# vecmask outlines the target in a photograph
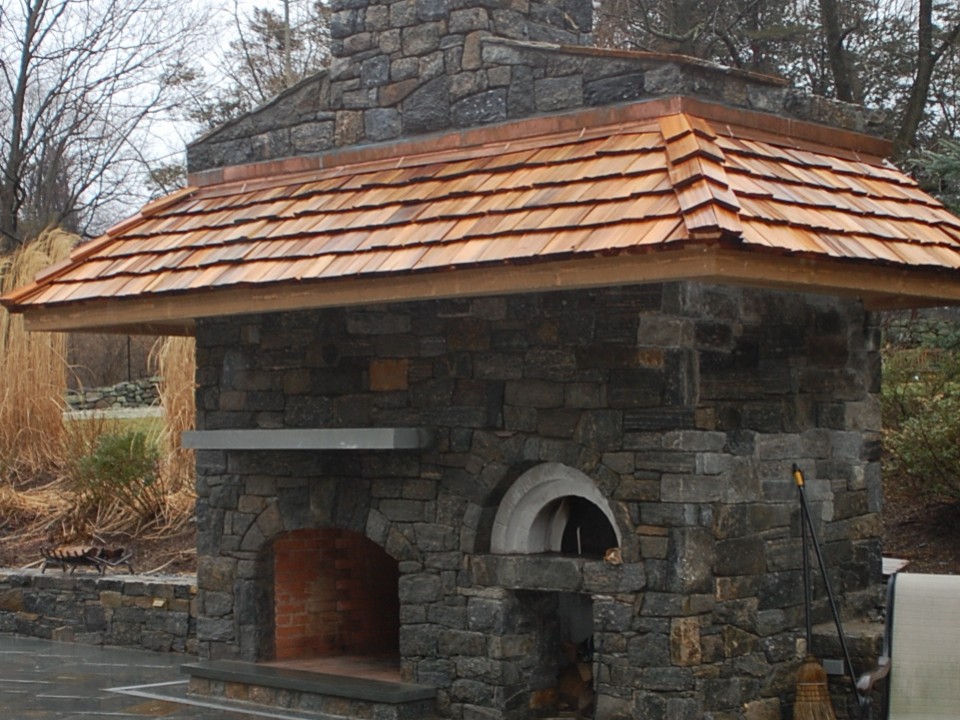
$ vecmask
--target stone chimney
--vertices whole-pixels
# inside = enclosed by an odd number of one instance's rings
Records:
[[[389,4],[373,0],[334,0],[331,27],[333,61],[330,70],[331,110],[358,115],[340,117],[357,128],[368,141],[386,140],[406,135],[494,122],[520,115],[531,97],[516,76],[524,74],[485,51],[485,40],[491,38],[570,45],[590,45],[593,14],[590,0],[477,0],[400,0]]]
[[[592,48],[593,7],[590,0],[397,0],[389,4],[376,0],[332,0],[332,61],[328,72],[308,78],[258,109],[200,138],[188,148],[188,169],[194,173],[234,165],[308,155],[362,143],[391,141],[423,134],[485,125],[555,112],[684,94],[729,105],[870,133],[884,132],[882,115],[854,106],[793,91],[782,79],[736,70],[693,58]]]

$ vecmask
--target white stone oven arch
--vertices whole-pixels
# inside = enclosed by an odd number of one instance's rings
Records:
[[[575,469],[560,463],[545,463],[532,468],[517,478],[502,499],[494,520],[491,536],[491,552],[495,554],[530,554],[561,551],[561,542],[570,517],[570,504],[566,500],[572,498],[582,498],[602,512],[616,536],[617,546],[621,545],[620,531],[607,500],[588,476]]]

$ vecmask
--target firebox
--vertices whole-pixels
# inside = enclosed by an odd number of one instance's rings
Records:
[[[274,562],[274,635],[275,661],[300,661],[323,658],[372,658],[398,666],[399,660],[399,631],[398,564],[380,546],[358,533],[335,528],[297,530],[280,536],[273,544]]]

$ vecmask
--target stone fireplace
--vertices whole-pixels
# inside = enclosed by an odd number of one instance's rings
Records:
[[[335,0],[331,68],[190,146],[190,187],[152,204],[3,302],[38,328],[181,333],[196,336],[197,429],[183,438],[197,452],[198,662],[190,668],[192,692],[314,712],[327,719],[522,720],[530,718],[778,720],[789,715],[797,666],[805,653],[800,508],[790,469],[799,466],[843,617],[872,618],[881,602],[880,336],[877,309],[960,302],[960,222],[887,163],[878,114],[798,93],[779,80],[686,58],[588,48],[592,7],[586,0],[481,2]],[[818,587],[813,619],[830,620],[829,604]]]
[[[522,718],[580,709],[583,717],[675,717],[743,710],[778,717],[800,648],[802,609],[799,508],[789,469],[795,461],[807,472],[810,495],[846,612],[856,616],[875,608],[880,574],[877,326],[856,301],[692,283],[667,284],[204,320],[197,329],[201,431],[194,438],[243,437],[243,429],[275,425],[279,434],[317,428],[402,427],[420,429],[423,448],[365,448],[361,432],[350,449],[199,449],[200,637],[205,657],[261,663],[287,659],[304,668],[317,658],[393,655],[403,682],[434,688],[440,716]],[[571,692],[571,668],[586,670]]]

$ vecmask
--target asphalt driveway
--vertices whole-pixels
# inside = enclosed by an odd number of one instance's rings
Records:
[[[256,717],[283,720],[306,720],[320,716],[281,710],[275,712],[213,702],[202,702],[185,697],[186,680],[179,670],[180,665],[195,659],[184,655],[156,653],[122,648],[106,648],[75,643],[65,643],[8,635],[0,635],[0,717],[4,720],[90,720],[94,718],[164,718],[168,720],[248,720]]]

